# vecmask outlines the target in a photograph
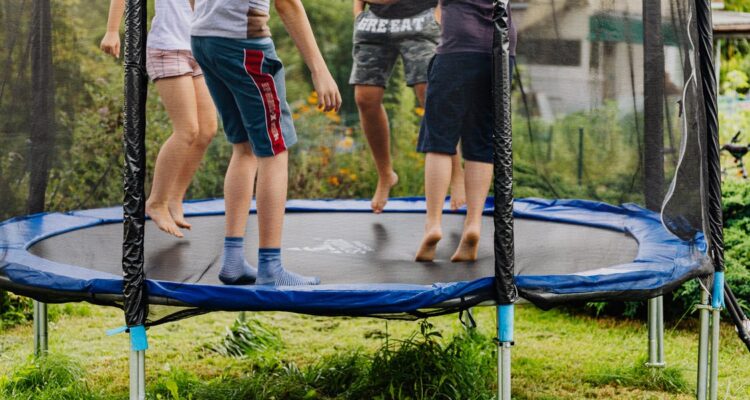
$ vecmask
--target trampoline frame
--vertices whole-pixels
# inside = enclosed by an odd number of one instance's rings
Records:
[[[145,351],[147,347],[144,327],[148,313],[148,297],[146,293],[146,278],[143,270],[144,256],[145,194],[144,187],[145,169],[145,109],[147,88],[146,59],[147,0],[127,0],[125,23],[125,99],[124,138],[125,164],[123,216],[124,234],[123,246],[124,300],[124,313],[131,340],[130,375],[130,399],[145,399]],[[513,197],[512,144],[508,74],[509,25],[508,16],[509,0],[494,0],[494,15],[493,78],[495,153],[495,194],[493,211],[495,226],[495,295],[498,324],[498,398],[505,400],[511,398],[511,349],[513,345],[513,308],[518,296],[513,275]],[[721,201],[721,176],[719,160],[718,125],[710,0],[685,0],[695,2],[699,35],[697,47],[700,58],[700,86],[704,99],[708,161],[706,168],[707,232],[708,255],[715,270],[711,294],[704,292],[701,299],[700,314],[701,329],[698,362],[698,400],[717,399],[718,351],[718,330],[723,299],[724,270]],[[34,316],[35,355],[47,352],[46,304],[35,302]],[[649,338],[655,340],[654,357],[663,361],[663,334],[659,334],[661,308],[659,300],[650,303]],[[643,0],[644,4],[658,4],[660,0]]]

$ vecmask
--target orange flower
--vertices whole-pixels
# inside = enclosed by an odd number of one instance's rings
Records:
[[[318,96],[316,91],[313,91],[307,99],[307,102],[311,105],[317,105],[318,103]]]
[[[416,115],[420,116],[418,117],[423,117],[425,113],[425,112],[424,108],[420,107],[416,107],[414,111]]]
[[[340,181],[338,177],[336,176],[332,176],[328,178],[328,183],[334,186],[338,186],[340,185]]]
[[[341,122],[341,118],[336,112],[332,110],[333,111],[326,112],[325,115],[328,119],[336,123],[340,123]]]

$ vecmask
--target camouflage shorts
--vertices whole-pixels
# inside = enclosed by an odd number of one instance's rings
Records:
[[[404,64],[406,83],[410,86],[420,83],[426,83],[428,66],[431,59],[434,55],[440,36],[440,28],[434,17],[434,9],[430,9],[409,18],[399,19],[386,19],[380,18],[367,9],[355,19],[353,43],[353,66],[349,83],[355,85],[371,85],[385,87],[389,79],[398,56],[402,57]]]

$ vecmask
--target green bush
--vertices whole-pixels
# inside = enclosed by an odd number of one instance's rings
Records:
[[[33,311],[33,308],[31,300],[14,294],[9,292],[0,291],[0,332],[4,329],[31,320]]]
[[[260,353],[277,350],[283,348],[283,343],[279,334],[271,328],[267,327],[259,321],[255,319],[250,319],[246,321],[237,320],[232,326],[228,328],[226,333],[219,343],[203,346],[206,348],[221,355],[239,358],[248,357]]]
[[[84,371],[78,364],[63,356],[51,354],[44,357],[32,359],[26,363],[18,367],[8,376],[0,379],[0,391],[7,399],[20,400],[91,400],[102,398],[89,389],[84,379]]]
[[[594,385],[599,386],[612,385],[654,391],[658,391],[670,393],[687,393],[690,387],[684,379],[682,370],[676,367],[656,368],[647,366],[645,358],[637,361],[634,365],[628,368],[622,369],[600,371],[587,375],[584,380]]]
[[[280,360],[273,363],[255,359],[248,359],[252,364],[239,375],[226,375],[205,381],[189,372],[178,370],[170,371],[161,377],[149,389],[149,394],[158,399],[264,399],[374,399],[385,400],[408,399],[493,399],[494,370],[485,366],[492,364],[495,356],[494,349],[489,339],[475,332],[466,333],[445,341],[429,322],[424,320],[419,331],[404,340],[390,340],[386,338],[383,346],[372,355],[356,351],[325,356],[315,363],[301,368],[291,362]]]

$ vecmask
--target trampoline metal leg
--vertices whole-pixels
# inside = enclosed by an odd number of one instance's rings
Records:
[[[145,400],[145,351],[131,351],[130,356],[130,400]]]
[[[34,301],[33,304],[33,317],[34,351],[35,357],[40,357],[44,355],[48,352],[48,313],[47,304],[45,303]]]
[[[241,311],[239,314],[238,318],[241,323],[245,323],[246,321],[246,313],[245,311]]]
[[[708,350],[709,322],[708,297],[708,293],[702,291],[701,296],[701,301],[699,307],[700,331],[697,376],[697,392],[696,396],[697,400],[707,400],[707,390]]]
[[[664,355],[664,347],[663,343],[664,339],[663,310],[663,297],[660,296],[655,298],[649,299],[648,304],[649,356],[647,366],[660,368],[665,366]]]
[[[499,343],[498,352],[498,400],[511,400],[511,351],[512,343]]]
[[[711,344],[710,370],[709,373],[709,400],[718,400],[718,369],[719,352],[720,330],[720,316],[721,308],[713,308],[712,310],[711,327],[712,325]]]

